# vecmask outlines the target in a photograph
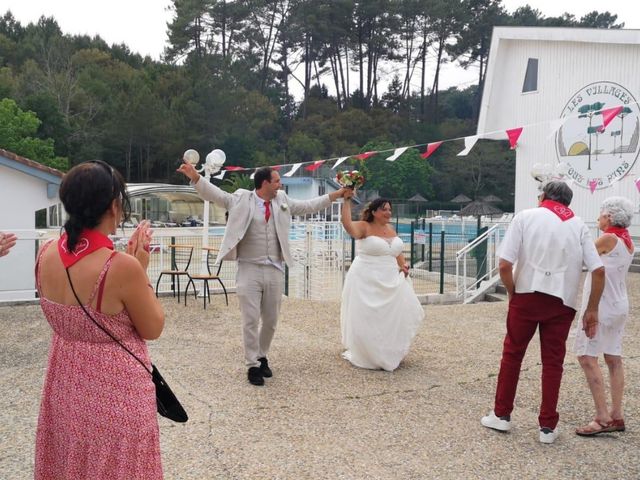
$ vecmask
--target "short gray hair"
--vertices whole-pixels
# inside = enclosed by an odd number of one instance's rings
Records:
[[[604,200],[601,206],[601,212],[609,215],[611,223],[614,226],[626,228],[630,225],[634,214],[634,206],[632,202],[626,198],[617,196],[611,197]]]
[[[569,186],[565,182],[561,181],[554,180],[543,184],[541,189],[544,194],[546,199],[558,202],[566,206],[569,206],[571,202],[573,196],[573,192]]]

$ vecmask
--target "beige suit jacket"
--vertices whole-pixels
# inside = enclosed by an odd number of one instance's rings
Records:
[[[237,260],[237,246],[247,231],[256,207],[256,195],[255,190],[238,189],[233,193],[229,193],[208,182],[202,176],[195,185],[196,190],[201,198],[226,209],[229,213],[228,220],[220,250],[215,263],[225,260]],[[278,238],[282,249],[283,258],[288,265],[292,265],[292,258],[290,252],[289,233],[292,216],[310,214],[330,206],[331,202],[328,194],[307,201],[293,199],[287,196],[285,192],[280,190],[272,201],[272,213]]]

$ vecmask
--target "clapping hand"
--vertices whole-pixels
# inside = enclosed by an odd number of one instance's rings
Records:
[[[153,232],[150,227],[150,222],[147,220],[143,220],[137,227],[129,240],[126,251],[129,254],[137,258],[146,271],[149,261],[149,251]]]
[[[16,245],[17,237],[14,233],[6,233],[0,232],[0,257],[7,255],[12,247]]]

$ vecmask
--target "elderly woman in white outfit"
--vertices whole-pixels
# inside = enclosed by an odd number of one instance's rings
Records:
[[[634,255],[634,246],[627,229],[633,216],[634,206],[629,200],[621,197],[610,197],[603,202],[598,220],[598,228],[604,233],[594,242],[605,267],[605,285],[599,306],[599,322],[595,336],[589,340],[583,330],[577,329],[574,351],[584,372],[594,400],[596,412],[594,420],[576,430],[576,434],[583,436],[593,436],[601,433],[625,430],[622,408],[624,377],[622,361],[622,340],[629,309],[626,284],[626,276]],[[598,357],[602,352],[609,371],[612,406],[608,409],[602,373],[598,364]],[[588,298],[591,286],[590,277],[586,278],[582,300]]]

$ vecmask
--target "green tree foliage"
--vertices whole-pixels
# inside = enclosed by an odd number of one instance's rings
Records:
[[[22,26],[9,12],[0,17],[0,97],[14,101],[7,113],[15,124],[30,126],[25,131],[3,123],[4,147],[36,160],[52,162],[68,157],[70,165],[94,158],[103,159],[121,171],[129,182],[184,181],[175,171],[184,150],[194,147],[203,156],[214,147],[225,150],[228,164],[249,167],[284,164],[338,157],[365,151],[461,137],[475,133],[479,99],[487,62],[492,28],[498,24],[518,25],[620,28],[616,15],[606,12],[592,12],[579,19],[569,13],[549,18],[527,5],[507,14],[499,0],[172,0],[165,59],[158,62],[131,52],[126,45],[110,45],[98,36],[66,35],[54,18],[42,17],[37,22]],[[384,153],[363,163],[368,173],[368,187],[394,199],[419,193],[433,202],[444,202],[461,192],[473,197],[495,193],[509,203],[510,197],[502,193],[512,187],[513,158],[502,143],[488,143],[467,158],[455,156],[462,146],[445,144],[425,162],[412,148],[395,162],[386,162]],[[449,61],[478,69],[478,84],[465,88],[440,88],[440,70]],[[293,97],[294,85],[302,92],[298,104]]]
[[[0,101],[0,147],[48,166],[64,171],[68,170],[69,166],[66,158],[55,156],[52,138],[44,140],[34,137],[41,122],[33,112],[26,112],[20,109],[14,100],[6,98]]]
[[[229,177],[224,179],[220,187],[223,190],[227,192],[232,193],[239,189],[253,190],[255,187],[254,182],[249,175],[233,174]]]

